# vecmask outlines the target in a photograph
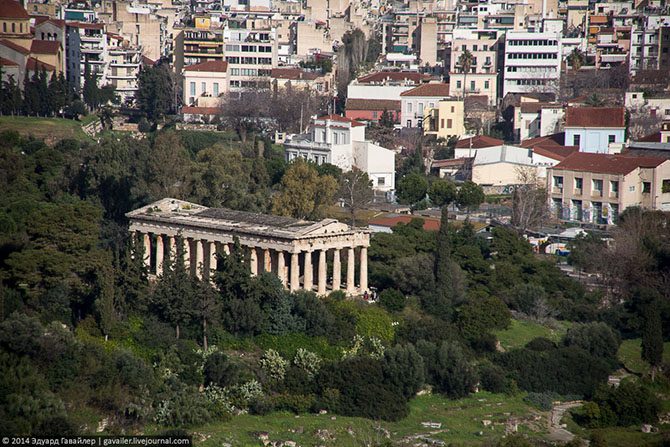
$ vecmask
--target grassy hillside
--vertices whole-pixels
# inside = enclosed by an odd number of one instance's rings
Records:
[[[0,131],[9,130],[14,130],[25,136],[32,136],[39,139],[43,139],[50,143],[66,138],[85,139],[89,138],[83,131],[81,126],[84,124],[97,117],[94,116],[86,117],[84,122],[60,118],[17,117],[5,116],[0,116]]]
[[[557,327],[553,328],[536,323],[524,320],[512,320],[511,326],[507,329],[495,333],[502,346],[505,350],[522,347],[535,338],[540,337],[544,337],[554,341],[559,342],[566,332],[570,324],[567,322],[557,322]]]
[[[411,414],[403,420],[394,423],[378,422],[363,418],[334,416],[330,414],[297,416],[290,413],[275,413],[265,416],[240,415],[228,422],[211,424],[197,429],[195,439],[207,439],[201,444],[208,447],[219,446],[225,442],[235,445],[259,445],[256,432],[268,432],[270,440],[294,440],[300,445],[322,445],[344,447],[366,445],[371,441],[382,440],[387,434],[394,442],[409,437],[426,437],[460,445],[480,445],[484,440],[500,438],[505,432],[505,423],[510,417],[520,420],[519,431],[540,436],[545,433],[547,422],[546,415],[528,406],[522,399],[523,395],[512,397],[484,392],[480,392],[468,398],[454,401],[433,395],[419,396],[411,401]],[[435,422],[443,424],[440,428],[425,428],[421,422]],[[491,420],[491,425],[484,427],[483,420]]]
[[[649,366],[641,357],[641,339],[632,339],[628,340],[624,340],[621,345],[618,352],[618,357],[628,370],[634,373],[645,373],[649,370]],[[664,362],[670,362],[670,342],[664,342]]]

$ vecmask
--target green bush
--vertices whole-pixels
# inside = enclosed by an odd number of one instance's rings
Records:
[[[399,312],[403,310],[405,306],[405,296],[399,290],[395,289],[384,289],[380,294],[379,303],[390,312]]]
[[[276,411],[289,411],[298,414],[306,413],[315,406],[316,400],[315,396],[312,394],[305,395],[295,394],[279,394],[272,397],[272,405]]]
[[[562,398],[559,394],[552,392],[530,392],[522,399],[527,403],[543,411],[547,411],[551,410],[554,401],[558,401]]]

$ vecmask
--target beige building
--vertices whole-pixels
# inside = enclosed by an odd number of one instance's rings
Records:
[[[460,136],[465,134],[465,125],[464,102],[461,98],[446,98],[441,100],[437,103],[437,107],[426,109],[423,122],[424,130],[424,134],[428,135],[432,134],[439,138],[447,139],[453,136]]]
[[[670,160],[654,157],[642,157],[576,152],[549,170],[547,178],[550,195],[550,205],[554,216],[560,220],[599,224],[616,224],[619,213],[632,206],[670,211]]]
[[[305,221],[291,218],[238,211],[222,208],[212,208],[171,198],[166,198],[126,214],[130,221],[129,230],[144,242],[145,264],[151,275],[161,276],[165,264],[181,254],[188,271],[200,277],[208,278],[220,268],[217,255],[228,254],[236,239],[247,254],[251,276],[266,272],[275,274],[289,290],[314,290],[320,295],[342,289],[351,295],[363,293],[368,290],[367,250],[370,236],[368,230],[350,227],[333,219],[325,219],[318,222]],[[345,279],[342,278],[343,268],[342,263],[343,257],[346,262]]]
[[[475,95],[487,95],[489,105],[496,105],[498,93],[497,84],[497,57],[499,36],[498,31],[489,29],[481,30],[456,29],[453,36],[450,64],[450,92],[451,96]],[[460,64],[460,58],[466,50],[472,55],[472,63],[469,71],[465,74],[464,69]]]
[[[183,104],[187,106],[204,107],[218,107],[220,102],[220,97],[229,91],[228,67],[228,63],[224,61],[210,61],[185,67],[182,73],[183,81]]]

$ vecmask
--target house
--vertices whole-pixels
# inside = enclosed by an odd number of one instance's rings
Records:
[[[568,107],[565,116],[565,143],[579,147],[581,152],[598,153],[613,153],[619,151],[624,140],[626,126],[625,121],[625,107]]]
[[[459,137],[466,133],[465,128],[465,123],[464,102],[462,98],[449,98],[440,100],[437,104],[437,107],[425,109],[423,125],[425,135],[432,134],[439,138],[447,139],[453,137]]]
[[[329,94],[333,85],[334,73],[321,74],[320,72],[308,71],[301,68],[287,67],[273,68],[270,75],[270,82],[280,88],[285,88],[289,86],[292,88],[307,89],[312,90],[320,94]]]
[[[393,122],[399,122],[401,113],[401,100],[375,99],[369,99],[347,98],[345,116],[353,120],[377,122],[381,119],[382,115],[386,112]]]
[[[539,137],[552,134],[561,130],[564,114],[564,110],[562,104],[549,103],[545,103],[537,101],[525,101],[523,97],[521,103],[514,108],[514,129],[517,140],[522,141],[531,138]]]
[[[607,225],[616,223],[619,213],[632,206],[670,211],[670,160],[659,157],[640,157],[595,153],[576,152],[548,170],[547,178],[552,214],[559,220]]]
[[[220,99],[218,98],[229,91],[228,63],[220,60],[214,60],[191,65],[184,68],[182,73],[183,79],[183,103],[188,106],[205,107],[218,107]]]
[[[373,189],[381,191],[391,191],[395,189],[395,153],[391,150],[379,146],[365,139],[365,124],[339,115],[326,115],[314,119],[308,133],[295,136],[285,141],[284,145],[287,161],[302,157],[319,165],[329,163],[337,166],[344,171],[348,171],[355,167],[367,173],[373,184]]]
[[[427,83],[406,91],[400,94],[401,102],[401,123],[406,127],[423,127],[424,114],[426,109],[434,109],[441,99],[449,98],[449,84],[445,83]]]

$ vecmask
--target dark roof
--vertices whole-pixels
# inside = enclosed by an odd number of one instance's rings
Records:
[[[70,21],[66,23],[68,27],[69,26],[84,29],[90,29],[103,30],[104,28],[104,24],[100,23],[90,23],[86,22]]]
[[[365,126],[365,124],[355,120],[342,116],[334,114],[324,115],[317,118],[317,120],[323,121],[327,120],[345,123],[351,123],[351,127]]]
[[[544,147],[551,146],[563,146],[565,141],[565,132],[560,132],[558,133],[552,134],[541,137],[537,137],[528,139],[521,141],[520,146],[526,148],[528,148],[540,146]]]
[[[30,49],[31,53],[42,54],[58,54],[61,47],[60,41],[35,40],[33,40]]]
[[[627,174],[638,168],[655,168],[667,160],[665,158],[655,157],[632,157],[624,155],[617,155],[575,152],[552,168],[556,170],[562,170],[611,174]]]
[[[11,60],[4,58],[0,57],[0,66],[5,66],[7,67],[12,66],[18,66],[18,64]]]
[[[224,208],[211,208],[198,212],[194,214],[195,216],[239,222],[243,222],[258,225],[269,226],[279,228],[293,228],[312,225],[315,222],[301,220],[290,217],[286,217],[280,216],[240,211]]]
[[[371,99],[367,99],[349,98],[346,102],[346,110],[368,110],[385,111],[383,110],[395,111],[401,109],[401,101],[397,100]]]
[[[19,45],[13,42],[6,39],[1,39],[0,41],[0,45],[2,45],[13,50],[23,54],[26,55],[30,54],[30,50]]]
[[[273,68],[271,71],[271,77],[276,79],[299,80],[314,80],[322,76],[318,73],[306,71],[299,68]]]
[[[427,83],[401,93],[400,96],[407,96],[430,97],[449,97],[449,83]]]
[[[625,128],[625,109],[622,107],[568,107],[566,111],[565,123],[565,127],[609,128]]]
[[[473,160],[473,158],[463,157],[462,158],[450,159],[444,159],[434,160],[432,163],[432,168],[453,167],[462,167]]]
[[[66,24],[67,23],[63,20],[59,19],[54,19],[47,16],[31,16],[35,18],[35,26],[38,26],[43,24],[44,23],[50,23],[60,28],[64,28]]]
[[[533,152],[537,153],[537,154],[557,160],[563,160],[575,152],[579,151],[579,146],[537,146],[532,148]]]
[[[482,148],[498,146],[504,144],[503,140],[501,140],[491,137],[483,135],[478,135],[478,136],[462,139],[456,143],[455,148],[471,148],[475,149]]]
[[[221,110],[217,107],[203,107],[184,106],[182,109],[182,114],[205,115],[213,115],[222,114]]]
[[[405,224],[409,224],[412,219],[419,218],[423,220],[423,229],[427,231],[438,231],[440,226],[440,220],[435,218],[413,216],[407,215],[401,215],[403,216],[385,217],[376,218],[369,221],[369,225],[373,225],[393,228],[400,223]]]
[[[184,68],[184,71],[205,72],[227,72],[228,66],[228,62],[224,61],[216,60],[218,61],[208,61],[197,64],[191,65]]]
[[[27,60],[26,66],[26,70],[31,71],[39,71],[44,70],[48,72],[54,72],[56,69],[56,67],[32,57]]]
[[[430,80],[432,76],[416,72],[388,71],[380,71],[357,78],[358,83],[378,83],[386,81],[390,81],[399,82],[407,80],[416,84]]]
[[[637,139],[636,141],[639,142],[661,142],[661,133],[659,132],[654,132],[654,133],[647,135]]]
[[[29,19],[30,17],[25,9],[20,2],[13,0],[0,0],[0,18],[17,19]]]

